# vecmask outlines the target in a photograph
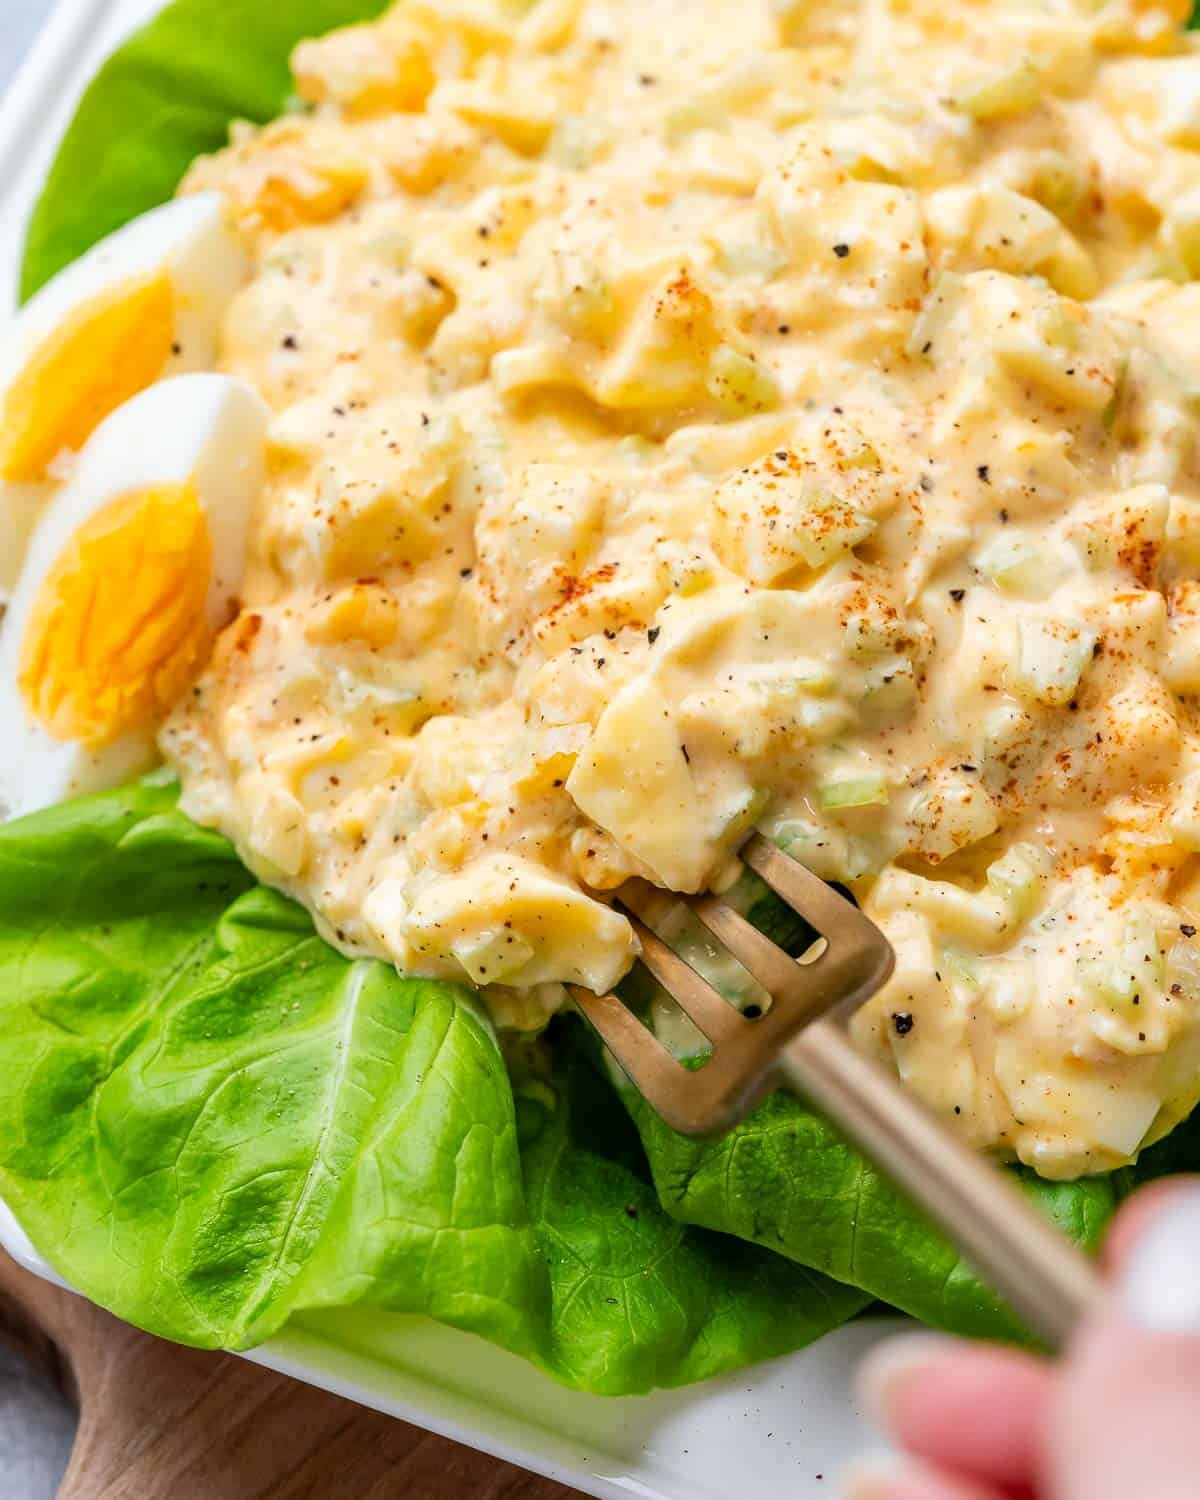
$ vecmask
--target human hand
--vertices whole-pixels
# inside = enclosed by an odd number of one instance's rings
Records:
[[[1195,1500],[1200,1494],[1200,1178],[1164,1182],[1135,1195],[1119,1214],[1104,1248],[1111,1295],[1075,1336],[1062,1359],[1055,1364],[1018,1351],[921,1334],[903,1335],[874,1351],[859,1373],[864,1405],[906,1455],[892,1467],[863,1467],[847,1478],[846,1500]]]

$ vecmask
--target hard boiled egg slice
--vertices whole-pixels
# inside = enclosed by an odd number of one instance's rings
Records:
[[[267,406],[249,385],[224,375],[187,375],[160,382],[122,406],[97,429],[35,529],[0,637],[0,806],[13,817],[81,793],[118,784],[153,763],[155,729],[207,662],[214,636],[233,616],[243,574],[249,522],[264,479]]]
[[[0,352],[0,600],[13,588],[30,532],[64,456],[78,451],[105,416],[164,375],[213,367],[220,324],[229,302],[245,278],[248,261],[221,194],[206,193],[180,199],[143,216],[101,243],[44,287],[16,317]]]

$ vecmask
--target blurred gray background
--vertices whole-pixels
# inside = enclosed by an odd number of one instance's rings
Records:
[[[51,1389],[34,1376],[0,1345],[0,1495],[6,1500],[52,1500],[67,1459],[74,1426],[74,1416]],[[50,8],[53,0],[0,0],[0,93],[7,87]]]

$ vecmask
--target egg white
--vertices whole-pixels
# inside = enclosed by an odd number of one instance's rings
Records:
[[[165,361],[153,378],[211,368],[215,362],[220,324],[227,307],[248,274],[248,258],[221,194],[210,192],[182,198],[141,216],[110,236],[49,282],[14,318],[0,349],[0,435],[2,439],[9,395],[35,362],[53,350],[55,340],[97,308],[150,278],[164,275],[171,289],[172,313],[169,329],[164,331]],[[0,475],[0,603],[12,592],[33,527],[72,457],[69,451],[58,456],[47,474],[17,479]],[[107,372],[98,368],[96,375],[101,382]]]
[[[34,718],[18,684],[23,641],[48,576],[81,526],[122,498],[170,485],[190,485],[203,509],[211,544],[212,564],[205,605],[208,628],[213,634],[228,622],[240,588],[245,563],[248,529],[265,474],[265,443],[268,409],[255,390],[243,381],[223,375],[192,374],[161,381],[122,406],[98,428],[81,453],[71,478],[56,492],[34,530],[0,636],[0,816],[18,816],[76,795],[113,786],[155,763],[155,723],[146,723],[98,748],[55,738]]]

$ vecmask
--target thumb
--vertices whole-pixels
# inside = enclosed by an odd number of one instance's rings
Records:
[[[1200,1491],[1200,1180],[1191,1180],[1135,1197],[1119,1219],[1112,1240],[1114,1263],[1111,1296],[1075,1339],[1049,1415],[1044,1492],[1061,1500],[1193,1500]]]

